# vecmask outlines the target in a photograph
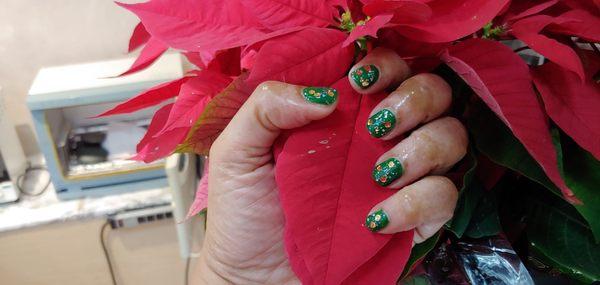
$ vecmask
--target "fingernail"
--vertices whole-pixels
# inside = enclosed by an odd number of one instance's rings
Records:
[[[362,89],[366,89],[372,85],[378,80],[379,76],[379,72],[378,68],[374,65],[366,65],[356,69],[351,73],[351,77],[354,82]]]
[[[302,94],[305,99],[310,102],[325,105],[331,105],[336,101],[338,94],[337,90],[333,88],[321,87],[307,87],[302,90]]]
[[[394,128],[396,121],[394,114],[390,110],[386,109],[382,109],[369,118],[367,122],[367,128],[372,137],[378,138],[382,137],[388,133]]]
[[[365,224],[368,229],[373,232],[375,232],[379,231],[387,226],[389,222],[389,219],[386,213],[381,209],[378,210],[372,213],[367,216]]]
[[[372,175],[373,179],[381,186],[386,186],[390,184],[395,180],[399,178],[403,173],[403,167],[401,163],[398,159],[394,158],[389,158],[376,166],[373,170]]]

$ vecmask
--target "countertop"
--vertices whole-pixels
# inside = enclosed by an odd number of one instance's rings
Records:
[[[54,223],[78,220],[104,218],[112,214],[130,210],[158,206],[171,205],[172,197],[168,188],[160,188],[95,198],[87,198],[62,201],[57,198],[53,187],[51,183],[47,190],[41,196],[33,197],[21,196],[20,200],[14,203],[6,204],[0,206],[0,232],[10,231]]]

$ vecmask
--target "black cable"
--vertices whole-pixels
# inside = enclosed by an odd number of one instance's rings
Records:
[[[197,155],[196,153],[195,158],[195,167],[197,179],[199,179],[202,177],[204,169],[207,165],[206,166],[207,157],[205,156]]]
[[[45,185],[40,189],[42,190],[31,192],[25,191],[23,187],[24,178],[30,173],[34,171],[43,171],[48,172],[47,168],[46,168],[42,166],[28,166],[24,173],[18,176],[16,180],[16,186],[18,191],[25,196],[39,196],[43,194],[48,188],[50,186],[51,180],[49,173],[48,174],[48,179]]]
[[[184,281],[184,285],[188,285],[189,283],[189,274],[191,259],[191,257],[187,257],[186,260],[185,268]]]
[[[117,283],[113,266],[106,243],[105,238],[105,233],[106,229],[110,226],[110,223],[107,221],[108,222],[104,223],[101,229],[100,234],[100,240],[101,244],[107,263],[111,277],[113,285],[117,285]]]

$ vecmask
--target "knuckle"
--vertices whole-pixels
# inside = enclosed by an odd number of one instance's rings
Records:
[[[279,94],[283,88],[283,83],[275,81],[264,81],[257,86],[252,94],[250,99],[258,106],[269,105],[268,102],[272,100],[276,97],[275,95]]]
[[[438,83],[436,82],[440,80],[444,81],[439,76],[429,73],[421,73],[412,77],[410,80],[414,80],[416,81],[420,84],[424,86],[434,86],[434,85]]]
[[[418,91],[423,94],[423,97],[425,97],[429,100],[433,100],[433,96],[444,96],[451,95],[450,88],[448,84],[442,78],[437,75],[428,73],[422,73],[414,76],[406,80],[403,85],[407,87],[413,91]]]
[[[462,135],[466,135],[466,129],[462,123],[457,119],[453,117],[447,117],[444,119],[448,122],[450,129],[451,127],[453,131],[458,131],[456,132]]]
[[[270,90],[270,86],[268,82],[263,82],[258,86],[253,94],[253,97],[254,103],[260,106],[264,102],[268,101],[268,99],[270,96],[271,92],[265,92],[266,90]]]
[[[457,119],[452,117],[448,117],[450,125],[449,128],[449,132],[455,136],[456,147],[459,151],[460,157],[461,158],[466,154],[469,140],[468,139],[468,134],[466,129],[464,125]]]
[[[432,178],[436,179],[436,181],[439,185],[438,189],[440,189],[446,193],[452,198],[457,197],[457,189],[455,185],[452,181],[452,180],[447,177],[443,176],[435,176]]]
[[[395,92],[396,97],[403,97],[399,98],[402,103],[402,107],[408,109],[411,113],[423,117],[418,121],[426,122],[435,118],[445,111],[449,106],[451,102],[451,89],[443,79],[437,75],[426,73],[421,73],[410,78],[403,82],[399,88]]]
[[[403,193],[403,194],[396,196],[397,202],[400,205],[401,213],[397,213],[401,215],[406,224],[406,226],[413,227],[417,226],[420,222],[424,213],[422,204],[421,206],[418,200],[416,200],[407,193]]]
[[[394,50],[388,48],[382,47],[378,47],[372,51],[371,54],[372,57],[389,58],[394,58],[392,59],[398,58],[402,59],[401,58]]]
[[[465,155],[467,150],[468,144],[468,136],[467,131],[464,125],[457,119],[453,117],[445,117],[440,119],[441,127],[445,136],[445,140],[451,143],[449,150],[455,153],[459,160]]]
[[[439,144],[428,132],[421,130],[417,130],[412,134],[415,144],[417,147],[417,152],[420,159],[431,162],[432,167],[436,167],[441,164],[440,159],[442,150]]]
[[[424,89],[418,88],[420,89],[415,91],[413,88],[408,88],[409,90],[405,92],[404,104],[407,109],[411,111],[411,113],[421,114],[426,115],[428,110],[430,107],[430,100],[428,95],[423,93]],[[424,118],[420,121],[423,121],[427,118]]]
[[[256,87],[255,91],[258,91],[259,93],[263,93],[259,91],[268,90],[275,85],[279,83],[275,81],[265,81],[261,83]]]
[[[446,221],[452,218],[458,198],[458,192],[455,185],[449,178],[442,176],[430,176],[426,178],[430,184],[430,190],[429,195],[432,196],[431,200],[435,205],[431,205],[436,209],[435,213],[431,213],[430,220],[442,220]]]
[[[422,73],[415,76],[419,79],[421,84],[425,86],[430,87],[432,91],[447,91],[451,90],[447,82],[441,77],[435,74],[429,73]],[[443,92],[444,94],[448,94],[450,92]]]
[[[440,207],[445,210],[444,212],[448,219],[451,218],[454,212],[454,209],[458,199],[458,191],[455,185],[449,178],[441,176],[437,176],[436,178],[439,184],[438,188],[440,193],[439,194],[445,206],[446,207]]]
[[[468,146],[468,138],[466,130],[460,121],[451,117],[445,117],[429,123],[415,131],[411,134],[412,144],[416,146],[415,150],[416,156],[420,160],[426,162],[428,168],[436,173],[445,172],[456,163],[462,159],[466,155]]]

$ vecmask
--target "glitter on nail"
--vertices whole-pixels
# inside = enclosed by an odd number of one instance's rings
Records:
[[[387,226],[389,222],[389,219],[386,213],[381,209],[378,210],[368,215],[366,219],[365,224],[369,230],[375,232],[379,231]]]
[[[338,93],[335,89],[326,87],[306,87],[301,92],[304,98],[308,101],[314,103],[325,105],[331,105],[336,101]]]
[[[372,136],[376,138],[382,137],[390,132],[394,127],[396,123],[396,119],[394,114],[390,110],[386,109],[382,109],[369,118],[367,122],[367,129]]]
[[[351,79],[357,84],[360,88],[365,89],[371,86],[378,80],[379,76],[379,71],[377,67],[373,65],[366,65],[358,68],[350,74]]]
[[[389,158],[381,163],[374,167],[372,174],[372,178],[381,186],[385,186],[389,185],[403,174],[404,170],[402,165],[398,159],[394,158]]]

